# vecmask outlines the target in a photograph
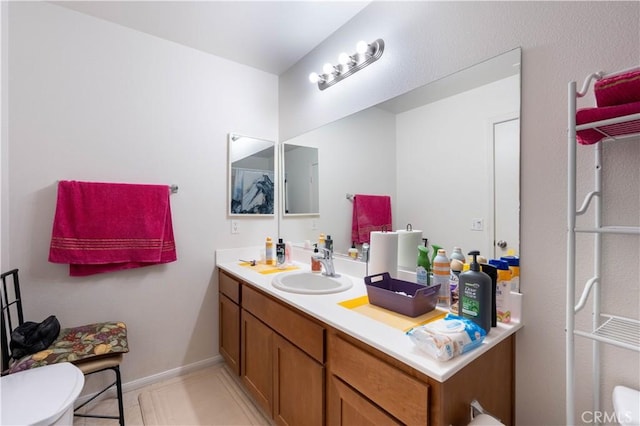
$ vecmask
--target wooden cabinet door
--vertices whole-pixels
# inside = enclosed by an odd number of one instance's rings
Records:
[[[302,351],[282,337],[275,334],[274,357],[274,418],[277,425],[302,426],[322,426],[324,422],[324,367]]]
[[[243,347],[241,361],[242,380],[246,387],[269,416],[273,418],[273,352],[274,332],[262,322],[247,312],[242,309],[241,316],[242,331],[241,335]]]
[[[235,303],[223,294],[219,292],[219,353],[222,355],[230,369],[240,376],[240,307]]]
[[[346,384],[336,376],[330,375],[329,378],[327,397],[327,424],[333,426],[377,426],[398,425],[402,424],[386,412]]]

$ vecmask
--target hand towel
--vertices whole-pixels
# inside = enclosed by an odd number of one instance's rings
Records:
[[[59,181],[58,194],[49,255],[49,262],[70,264],[70,276],[82,276],[171,262],[177,259],[172,223],[169,197],[170,193],[168,185],[152,185],[67,181]]]
[[[621,105],[640,101],[640,68],[623,74],[610,77],[597,81],[594,85],[594,92],[597,106],[600,107]]]
[[[378,195],[368,195],[356,194],[353,201],[352,232],[352,241],[359,243],[370,243],[370,232],[375,231],[388,230],[392,230],[391,201],[390,196]]]

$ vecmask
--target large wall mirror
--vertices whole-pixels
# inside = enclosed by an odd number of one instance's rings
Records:
[[[284,215],[319,215],[319,175],[318,148],[284,143],[282,145],[281,161],[282,167],[281,171],[282,181],[282,211]]]
[[[351,245],[350,241],[353,204],[346,194],[374,194],[391,196],[393,229],[405,229],[407,224],[423,232],[424,237],[450,251],[456,245],[467,251],[476,249],[489,258],[519,251],[520,165],[520,73],[521,49],[517,48],[392,99],[284,142],[288,144],[318,148],[319,162],[324,165],[319,170],[319,216],[311,218],[280,218],[280,236],[293,242],[315,241],[320,232],[332,235],[336,252],[345,254]]]
[[[229,215],[274,215],[275,206],[276,158],[276,147],[275,142],[231,133],[228,136],[228,183]]]

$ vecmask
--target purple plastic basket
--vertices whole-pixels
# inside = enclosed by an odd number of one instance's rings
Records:
[[[364,278],[370,303],[377,306],[411,317],[415,317],[431,311],[435,308],[437,303],[440,285],[436,285],[427,287],[422,285],[392,278],[389,273],[385,272],[379,274],[368,276]],[[412,297],[397,293],[403,292]]]

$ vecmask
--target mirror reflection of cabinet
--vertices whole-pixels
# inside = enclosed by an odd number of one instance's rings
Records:
[[[275,175],[276,153],[275,142],[231,133],[228,136],[228,183],[229,215],[274,215],[275,199],[275,185],[276,179]]]
[[[283,215],[315,215],[319,214],[319,193],[318,148],[289,144],[282,144],[282,183]]]

